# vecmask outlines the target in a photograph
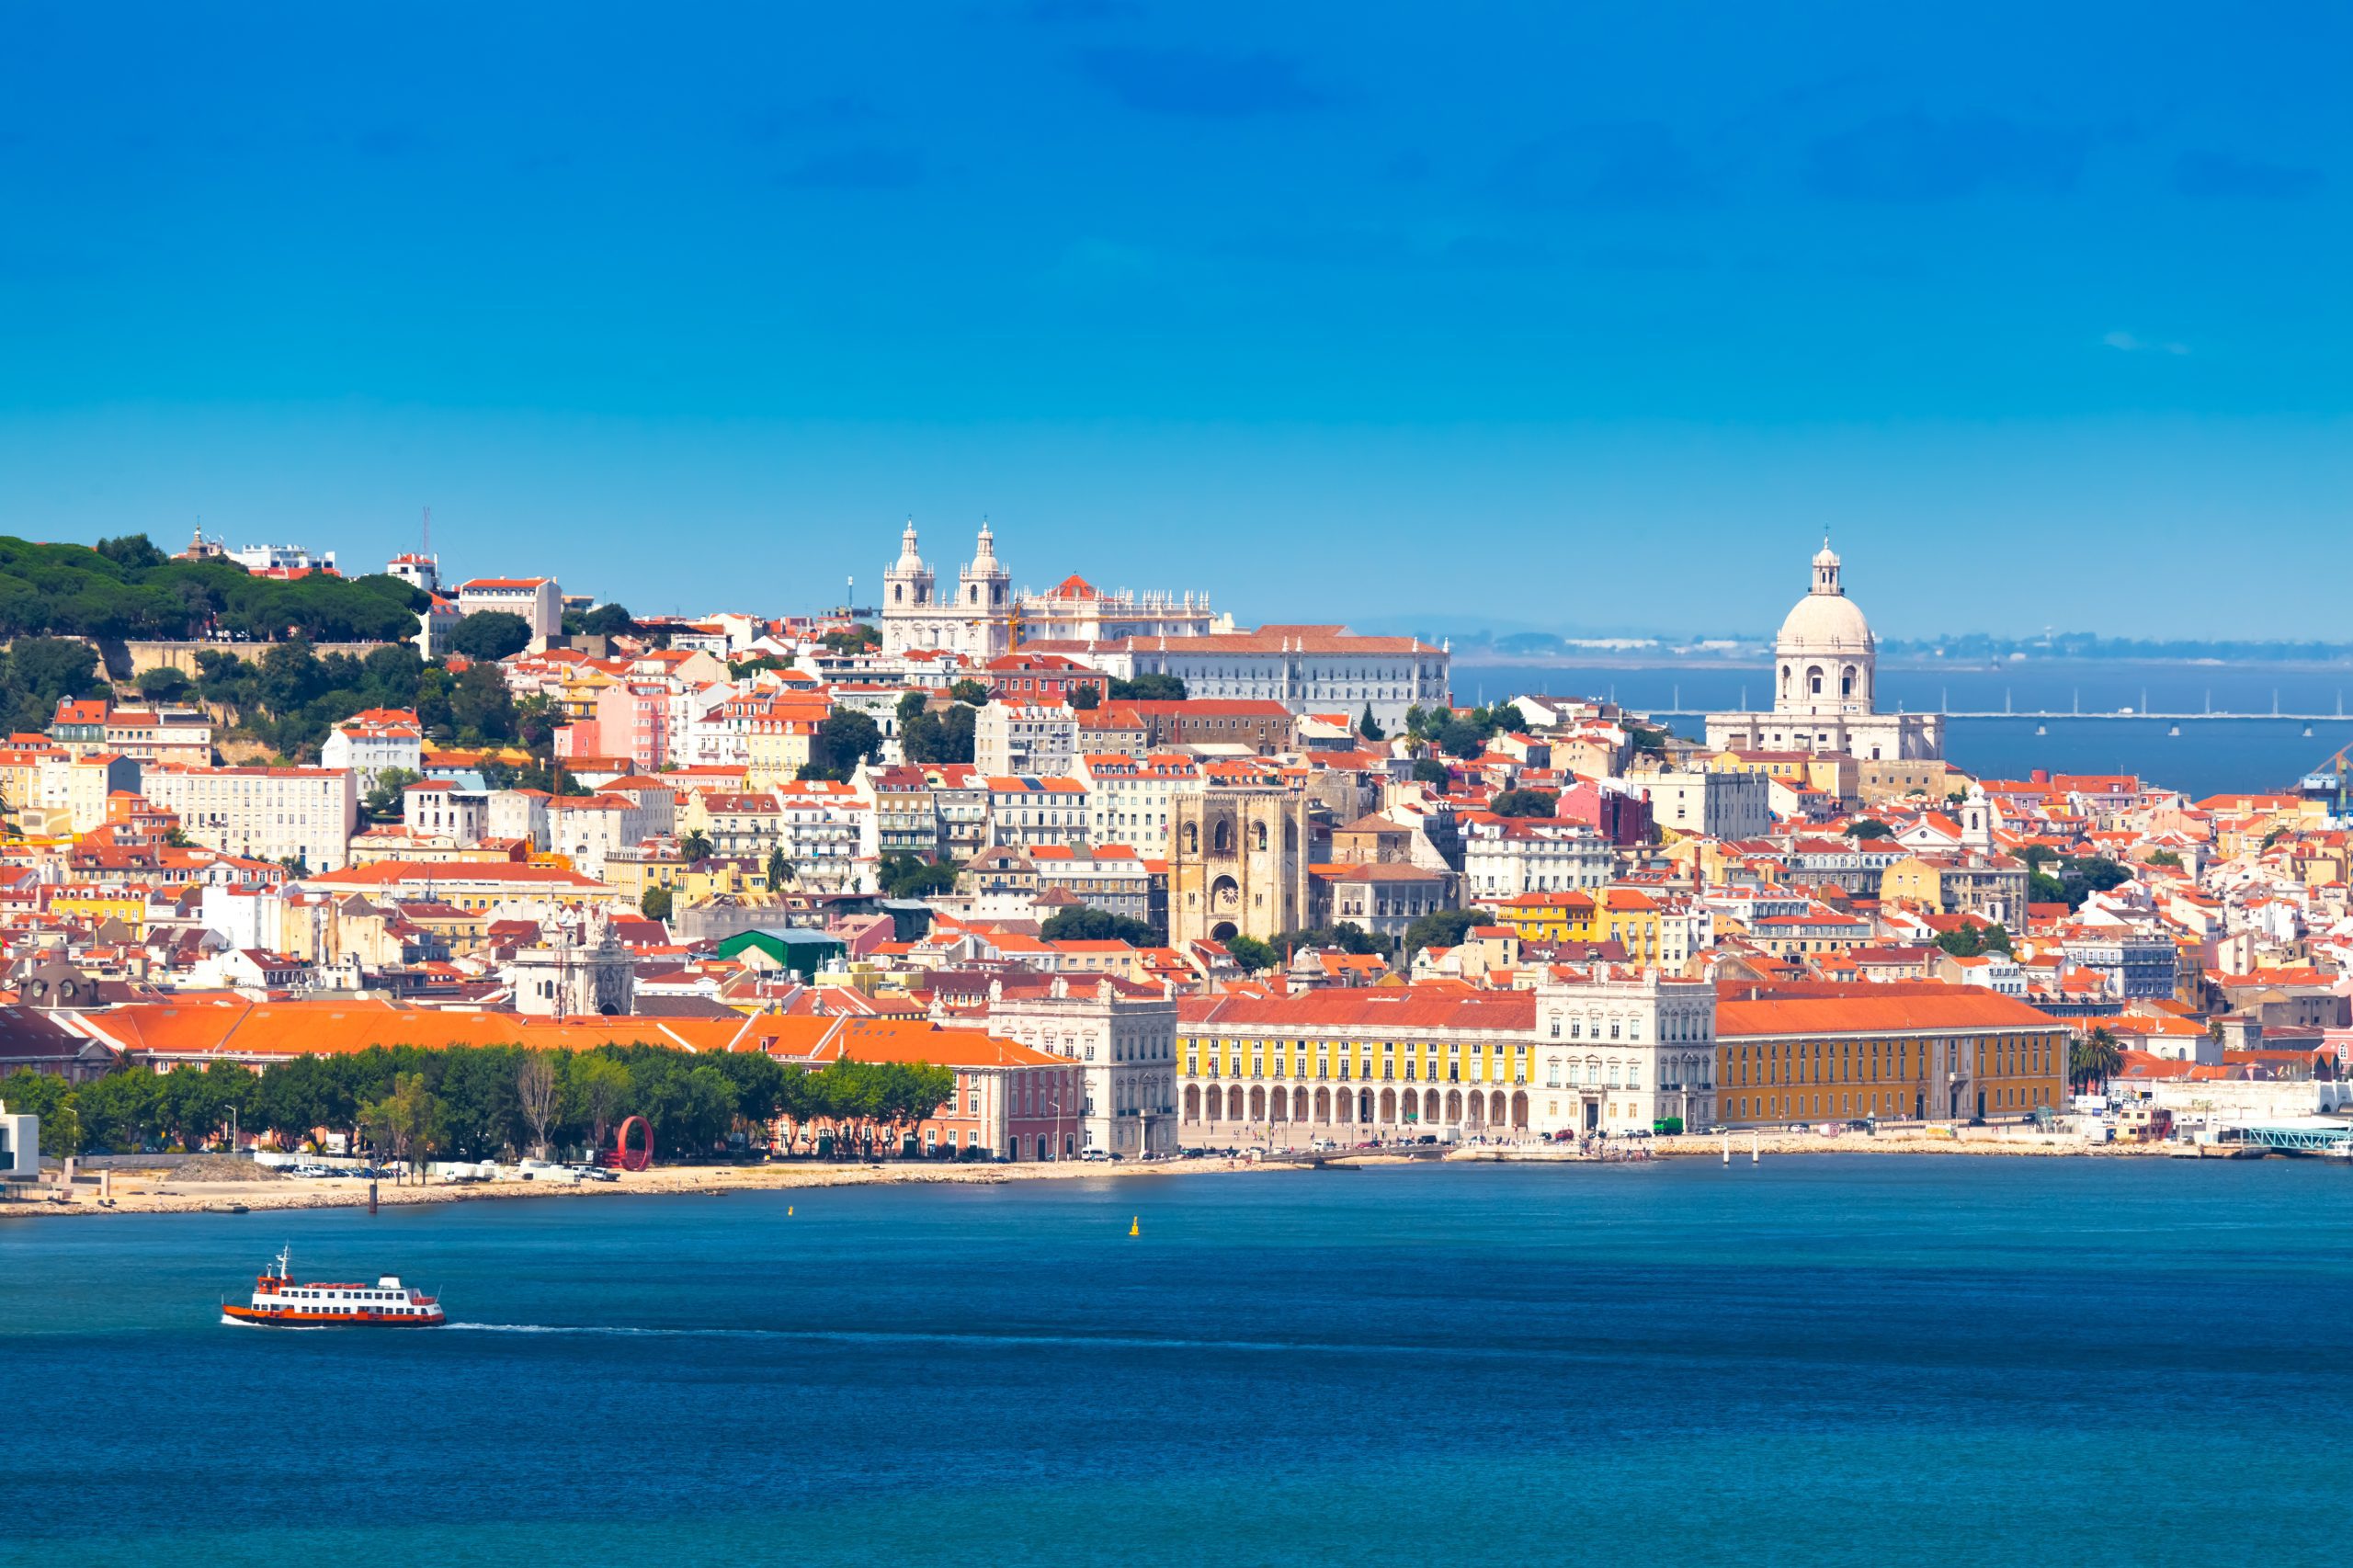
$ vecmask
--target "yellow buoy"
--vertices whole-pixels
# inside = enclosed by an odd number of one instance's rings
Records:
[[[792,1217],[794,1210],[792,1206],[789,1205],[788,1210],[788,1217]]]
[[[1140,1236],[1140,1217],[1131,1218],[1131,1224],[1130,1233],[1131,1237]]]

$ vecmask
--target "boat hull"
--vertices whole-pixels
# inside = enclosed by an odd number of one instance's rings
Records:
[[[335,1314],[296,1312],[263,1312],[252,1308],[224,1305],[222,1310],[223,1324],[300,1328],[418,1329],[443,1326],[446,1320],[440,1316],[400,1317],[374,1314]]]

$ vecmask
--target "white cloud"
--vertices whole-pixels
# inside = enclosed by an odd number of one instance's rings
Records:
[[[2106,333],[2100,340],[2108,347],[2124,352],[2155,352],[2177,356],[2186,355],[2190,352],[2187,345],[2175,341],[2154,342],[2144,340],[2128,331],[2118,330]]]

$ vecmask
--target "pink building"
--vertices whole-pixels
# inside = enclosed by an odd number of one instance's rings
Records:
[[[650,773],[658,770],[668,756],[668,689],[659,685],[623,683],[608,687],[598,692],[595,722],[600,754],[627,759],[634,770]]]

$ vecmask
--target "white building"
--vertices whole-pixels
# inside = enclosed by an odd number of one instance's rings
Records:
[[[974,767],[987,775],[1020,774],[1045,777],[1069,777],[1074,773],[1077,754],[1078,723],[1075,714],[1059,702],[1047,703],[998,696],[975,710],[973,733]]]
[[[1704,1126],[1714,1119],[1715,987],[1711,982],[1668,979],[1653,967],[1643,971],[1597,971],[1592,979],[1540,986],[1537,993],[1539,1098],[1547,1118],[1580,1131],[1646,1130],[1657,1121],[1678,1117],[1686,1126]]]
[[[1027,641],[1104,641],[1132,637],[1188,637],[1235,631],[1231,616],[1213,615],[1206,595],[1103,591],[1075,574],[1042,595],[1024,589],[1017,598],[1020,628]]]
[[[1614,871],[1614,855],[1610,845],[1585,824],[1552,819],[1506,819],[1465,822],[1461,826],[1465,894],[1477,898],[1507,898],[1522,893],[1574,891],[1605,886]]]
[[[353,771],[359,793],[370,792],[386,771],[422,772],[422,728],[414,710],[379,709],[363,710],[334,726],[321,749],[322,766]]]
[[[600,793],[590,796],[565,796],[549,801],[546,816],[551,849],[570,858],[574,869],[602,881],[608,857],[616,850],[638,846],[647,835],[644,811],[634,799],[620,794]]]
[[[487,832],[488,795],[463,790],[447,779],[429,779],[407,785],[402,797],[404,824],[412,835],[451,839],[459,848],[478,846]]]
[[[993,982],[987,1013],[988,1032],[1080,1063],[1084,1085],[1082,1149],[1103,1150],[1127,1157],[1173,1153],[1176,1147],[1176,1004],[1165,994],[1142,994],[1108,981],[1088,982],[1057,977],[1043,985]],[[946,1022],[950,1016],[935,1012],[935,1018]]]
[[[1167,850],[1174,800],[1179,793],[1199,793],[1203,787],[1200,763],[1188,755],[1155,755],[1140,757],[1121,753],[1085,755],[1071,772],[1086,790],[1088,839],[1094,846],[1131,845],[1147,856],[1164,856]]]
[[[874,812],[852,784],[813,780],[782,784],[770,791],[777,804],[778,845],[792,866],[794,884],[812,892],[870,892],[874,846]]]
[[[141,792],[143,781],[155,774],[128,756],[100,753],[75,757],[60,752],[41,756],[35,779],[35,804],[50,812],[63,812],[74,835],[87,833],[106,823],[108,797],[118,792]],[[150,794],[151,804],[165,804]]]
[[[1651,802],[1653,822],[1663,830],[1683,835],[1698,835],[1724,840],[1766,836],[1772,828],[1769,778],[1761,772],[1702,770],[1687,772],[1665,772],[1631,776],[1623,783]]]
[[[475,578],[458,586],[458,605],[461,617],[494,611],[518,615],[529,625],[534,640],[553,637],[561,633],[563,605],[559,584],[551,577],[529,578]]]
[[[238,563],[252,573],[297,573],[312,571],[335,572],[336,556],[332,551],[315,556],[305,548],[296,545],[258,544],[225,552],[226,558]]]
[[[882,653],[887,657],[915,651],[945,650],[982,664],[1009,653],[1014,645],[1014,608],[1008,574],[995,554],[992,530],[984,522],[979,532],[974,559],[962,569],[954,591],[943,593],[929,564],[920,555],[916,528],[910,517],[904,529],[902,553],[885,571],[881,615]]]
[[[526,841],[533,851],[546,851],[551,845],[549,804],[551,798],[547,792],[534,790],[503,790],[491,792],[487,801],[486,837]]]
[[[346,864],[349,841],[358,824],[358,795],[353,772],[341,768],[240,767],[197,768],[165,767],[147,771],[140,789],[152,803],[178,813],[184,833],[194,842],[231,855],[274,861],[299,860],[313,871],[335,870]]]
[[[1097,642],[1024,642],[1024,652],[1061,653],[1122,679],[1160,673],[1182,679],[1191,699],[1273,700],[1292,711],[1359,715],[1368,705],[1385,730],[1401,729],[1409,708],[1441,706],[1449,700],[1449,653],[1412,637],[1358,636],[1337,625],[1265,625],[1251,632],[1219,633],[1185,638],[1131,638]]]
[[[1811,591],[1789,612],[1776,639],[1775,703],[1769,712],[1728,712],[1709,715],[1706,724],[1707,743],[1712,750],[1793,750],[1846,754],[1865,759],[1931,759],[1942,756],[1943,726],[1939,714],[1880,714],[1875,705],[1876,648],[1866,617],[1842,589],[1840,558],[1825,543],[1813,559]]]
[[[390,558],[384,573],[428,594],[438,593],[438,557],[416,553],[402,553]]]

